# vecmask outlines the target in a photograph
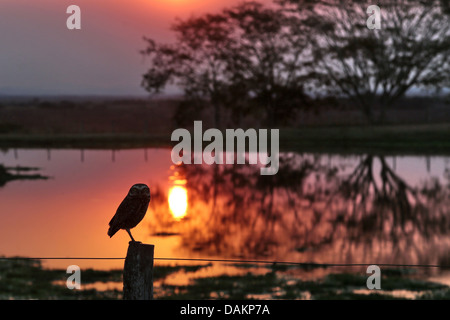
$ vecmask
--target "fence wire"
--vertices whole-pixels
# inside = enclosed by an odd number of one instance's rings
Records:
[[[380,263],[326,263],[304,262],[283,261],[271,260],[255,260],[233,259],[220,259],[198,258],[188,258],[166,257],[154,257],[154,260],[167,261],[185,261],[208,262],[233,263],[252,264],[290,265],[293,265],[303,267],[321,267],[325,268],[330,267],[362,267],[372,265],[376,265],[380,267],[418,268],[431,268],[450,269],[450,265],[439,265],[417,264],[402,264]],[[0,257],[0,260],[125,260],[125,257]]]

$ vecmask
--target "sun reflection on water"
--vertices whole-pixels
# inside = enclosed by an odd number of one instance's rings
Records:
[[[187,213],[188,201],[187,194],[187,190],[184,186],[176,185],[170,189],[168,198],[169,206],[171,212],[174,219],[179,220],[185,217]]]

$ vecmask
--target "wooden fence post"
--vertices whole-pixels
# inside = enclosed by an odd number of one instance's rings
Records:
[[[137,242],[130,241],[124,266],[123,283],[123,300],[149,300],[153,299],[153,269],[154,245],[144,244]]]

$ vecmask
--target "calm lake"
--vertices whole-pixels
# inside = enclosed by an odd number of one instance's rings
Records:
[[[244,259],[323,263],[406,264],[450,265],[450,157],[357,155],[351,156],[315,154],[281,153],[279,173],[273,176],[261,176],[258,166],[242,165],[172,165],[169,149],[99,150],[27,150],[19,149],[0,152],[3,176],[0,187],[0,256],[63,257],[125,257],[130,236],[121,230],[111,240],[107,235],[108,223],[132,184],[140,182],[150,185],[152,198],[146,217],[132,232],[135,239],[147,243],[155,244],[155,258],[191,258]],[[47,260],[45,266],[63,268],[71,264],[99,269],[123,268],[123,260]],[[432,269],[433,276],[439,276],[439,269]]]

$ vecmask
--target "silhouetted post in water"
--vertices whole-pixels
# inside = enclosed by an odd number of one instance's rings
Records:
[[[153,269],[154,245],[144,244],[137,242],[130,241],[124,266],[123,283],[124,287],[123,292],[123,300],[153,300]]]

